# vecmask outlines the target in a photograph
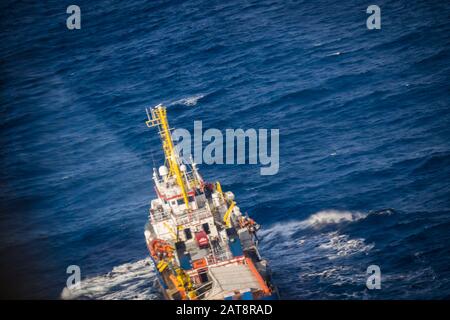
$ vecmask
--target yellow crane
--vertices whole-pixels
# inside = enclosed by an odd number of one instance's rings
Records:
[[[162,105],[159,105],[155,107],[150,109],[150,114],[148,110],[147,111],[148,121],[146,121],[146,124],[149,128],[157,126],[159,128],[159,132],[162,142],[166,161],[169,166],[169,177],[175,176],[177,183],[181,190],[182,196],[187,209],[189,209],[189,202],[185,183],[182,176],[179,163],[177,154],[174,147],[169,125],[168,123],[167,116],[166,107]]]

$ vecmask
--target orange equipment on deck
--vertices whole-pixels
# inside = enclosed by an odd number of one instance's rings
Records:
[[[160,260],[164,258],[172,258],[174,249],[169,243],[163,240],[159,239],[156,239],[151,242],[150,246],[150,250],[151,254],[155,259]]]

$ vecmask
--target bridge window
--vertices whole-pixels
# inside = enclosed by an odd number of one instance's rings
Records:
[[[207,233],[205,234],[210,234],[210,228],[208,223],[204,223],[203,225],[202,223],[203,230]]]
[[[184,228],[184,232],[186,239],[187,240],[192,239],[192,233],[190,229],[191,228],[186,228],[185,230]]]

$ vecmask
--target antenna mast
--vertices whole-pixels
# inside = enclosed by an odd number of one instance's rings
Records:
[[[187,209],[189,209],[189,202],[185,184],[181,173],[180,166],[177,153],[175,151],[169,125],[168,123],[167,116],[166,107],[161,104],[154,107],[146,110],[148,118],[146,124],[149,128],[157,126],[159,129],[159,133],[161,138],[166,161],[169,165],[169,177],[175,176],[177,183],[181,190],[183,198],[185,204]]]

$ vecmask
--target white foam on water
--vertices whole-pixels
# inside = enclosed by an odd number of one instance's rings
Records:
[[[283,223],[277,223],[270,226],[266,229],[263,228],[260,232],[260,234],[269,240],[275,237],[291,237],[296,231],[308,228],[318,228],[326,225],[337,224],[344,222],[353,222],[364,218],[368,215],[360,212],[344,211],[336,210],[330,209],[332,210],[323,210],[309,216],[307,219],[299,221],[291,221]]]
[[[365,239],[361,238],[350,239],[348,235],[344,234],[340,234],[337,232],[333,232],[326,234],[328,241],[321,244],[317,248],[327,251],[326,255],[328,259],[334,259],[342,257],[346,257],[352,255],[362,253],[366,253],[371,250],[374,246],[374,244],[366,244]]]
[[[204,95],[203,94],[199,94],[197,95],[196,95],[181,99],[176,101],[169,104],[169,106],[176,105],[194,106],[197,105],[198,101],[204,97]]]
[[[66,286],[61,293],[61,299],[83,299],[106,300],[152,300],[160,298],[156,288],[153,284],[156,279],[153,267],[149,259],[147,258],[135,262],[127,263],[114,267],[112,271],[106,274],[88,278],[82,280],[80,286],[69,290]]]
[[[338,56],[342,54],[342,53],[338,51],[327,55],[328,56]]]
[[[66,288],[61,292],[61,299],[84,299],[113,300],[118,299],[129,300],[160,299],[159,293],[154,285],[156,278],[153,266],[148,258],[133,262],[127,263],[114,267],[110,273],[83,279],[79,287],[70,290]],[[264,236],[264,240],[269,240],[273,238],[281,238],[285,241],[279,241],[284,245],[289,244],[289,240],[296,231],[309,228],[319,228],[326,225],[356,221],[363,218],[367,215],[359,212],[331,210],[324,210],[311,215],[305,220],[274,224],[267,229],[263,229],[260,233]],[[314,247],[324,251],[324,255],[329,259],[334,259],[368,251],[374,246],[366,244],[363,238],[350,239],[348,235],[341,235],[337,232],[329,232],[306,238],[299,239],[301,243],[293,242],[293,248],[299,248],[313,241]]]
[[[283,253],[291,258],[294,254],[298,256],[299,274],[300,280],[307,283],[318,282],[325,287],[330,286],[359,285],[364,286],[367,276],[364,268],[357,264],[350,263],[349,258],[358,255],[367,255],[374,246],[374,244],[368,244],[364,238],[352,238],[348,235],[333,231],[334,232],[321,233],[311,236],[306,236],[300,239],[302,245],[298,245],[298,251],[290,253]],[[353,297],[341,292],[335,296],[331,293],[327,294],[327,298],[356,298],[361,294]],[[318,286],[317,290],[321,290]]]
[[[300,229],[302,229],[302,223],[299,221],[291,221],[289,222],[281,223],[277,223],[270,226],[266,229],[263,228],[260,232],[258,233],[266,239],[264,240],[270,240],[277,237],[281,237],[286,238],[292,236],[292,234],[296,231]]]
[[[327,279],[336,279],[340,277],[345,274],[351,273],[352,269],[348,266],[341,266],[337,265],[327,269],[323,269],[306,273],[300,276],[307,278],[305,277],[317,277]]]
[[[351,266],[334,265],[331,267],[322,269],[315,271],[304,273],[300,277],[304,279],[313,278],[319,279],[320,283],[326,283],[330,284],[334,286],[342,286],[350,284],[365,285],[367,274],[358,269]],[[358,296],[357,292],[350,295],[355,295],[354,298]],[[339,293],[341,294],[348,295],[347,293]],[[330,297],[334,294],[329,293]]]
[[[359,220],[366,217],[367,215],[363,213],[359,212],[344,211],[334,210],[323,210],[312,215],[302,222],[305,227],[309,227],[327,224],[338,224],[343,222],[350,221],[350,222]]]

